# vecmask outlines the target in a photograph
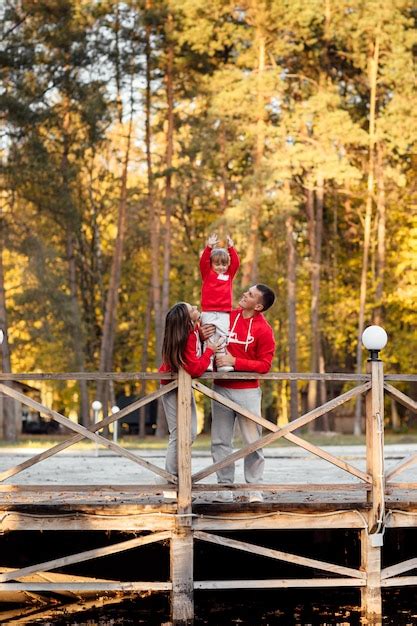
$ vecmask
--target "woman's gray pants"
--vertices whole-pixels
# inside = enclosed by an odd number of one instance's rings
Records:
[[[215,463],[221,461],[233,452],[232,442],[234,430],[235,420],[238,420],[243,441],[245,445],[252,443],[262,436],[262,427],[251,420],[215,401],[212,401],[212,456]],[[212,390],[242,406],[256,415],[261,417],[261,401],[262,393],[260,388],[234,389],[214,385]],[[246,483],[261,483],[263,478],[264,462],[263,450],[259,449],[244,458],[244,474]],[[217,478],[219,483],[230,484],[234,482],[235,464],[233,463],[217,471]]]
[[[162,402],[163,404],[169,431],[169,438],[165,466],[167,471],[175,475],[178,473],[177,450],[177,390],[170,391],[162,396]],[[192,393],[191,401],[192,419],[191,437],[193,442],[195,440],[197,432],[197,415],[194,394]]]

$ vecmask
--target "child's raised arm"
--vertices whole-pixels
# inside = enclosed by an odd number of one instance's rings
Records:
[[[216,233],[211,233],[213,234],[210,234],[207,240],[207,244],[206,245],[211,248],[215,247],[218,243],[219,241],[218,237]]]

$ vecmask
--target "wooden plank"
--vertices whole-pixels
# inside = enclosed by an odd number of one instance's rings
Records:
[[[356,510],[348,511],[339,510],[328,514],[314,512],[310,513],[280,512],[273,512],[263,515],[250,515],[242,513],[234,513],[220,514],[216,516],[204,515],[198,516],[194,519],[193,526],[194,530],[211,531],[217,531],[221,532],[243,530],[249,531],[266,530],[311,530],[316,529],[320,530],[327,529],[361,529],[365,528],[366,520]]]
[[[4,582],[17,579],[30,574],[46,571],[89,560],[106,556],[135,548],[144,545],[167,539],[171,537],[171,533],[167,531],[145,536],[99,548],[67,556],[11,571],[0,574],[0,582]]]
[[[47,572],[39,572],[21,578],[22,582],[35,582],[43,580],[47,582],[90,582],[94,583],[97,582],[114,582],[114,580],[93,577],[89,577],[71,574],[66,574],[49,571]],[[0,567],[0,573],[16,571],[16,568],[8,567]]]
[[[413,586],[417,586],[417,576],[401,576],[403,577],[385,579],[381,581],[381,587],[390,587]]]
[[[259,439],[255,442],[230,455],[225,459],[219,462],[215,463],[193,475],[192,479],[196,482],[206,477],[224,467],[271,443],[295,430],[326,413],[347,402],[358,395],[365,392],[371,387],[371,383],[368,382],[353,389],[333,399],[321,406],[305,414],[296,420],[289,423],[278,431],[269,434]]]
[[[254,491],[277,492],[309,492],[313,491],[317,492],[340,491],[362,491],[371,489],[370,485],[359,483],[295,483],[291,484],[251,483],[249,488],[248,483],[234,483],[229,485],[207,484],[200,484],[193,485],[193,492],[232,491]]]
[[[78,592],[95,591],[164,591],[170,591],[173,585],[169,582],[152,582],[148,581],[140,582],[122,582],[116,581],[111,583],[48,583],[44,582],[28,583],[10,582],[4,583],[0,583],[0,591],[11,591],[58,592],[65,590]]]
[[[366,574],[366,584],[361,590],[361,606],[363,615],[373,623],[380,619],[382,612],[381,579],[381,547],[373,547],[367,530],[361,530],[361,568]]]
[[[370,521],[370,532],[378,531],[382,526],[385,514],[384,493],[385,495],[384,468],[384,398],[383,375],[383,365],[382,361],[370,361],[372,387],[371,385],[370,400],[366,404],[367,413],[366,418],[367,436],[367,455],[369,454],[368,462],[372,465],[368,469],[368,473],[372,475],[372,517]]]
[[[176,374],[155,372],[64,372],[43,373],[33,372],[25,373],[21,372],[5,373],[0,373],[0,381],[20,381],[69,380],[78,381],[82,380],[95,381],[102,380],[125,381],[160,380],[172,380],[176,378]],[[252,379],[275,380],[294,380],[305,381],[312,380],[335,381],[352,381],[363,382],[369,380],[366,374],[322,373],[290,372],[270,372],[266,374],[258,374],[246,372],[235,372],[227,374],[217,373],[202,374],[201,379]],[[386,376],[386,380],[417,381],[417,376],[409,375],[392,375]]]
[[[19,400],[24,404],[50,417],[68,428],[77,432],[84,438],[88,438],[97,444],[101,444],[114,452],[120,456],[124,457],[140,465],[170,481],[176,482],[176,478],[165,470],[145,460],[102,436],[96,434],[84,427],[70,420],[59,413],[31,399],[23,394],[0,383],[0,392]]]
[[[305,588],[350,587],[361,587],[366,584],[364,580],[349,578],[319,578],[315,579],[277,579],[247,580],[228,580],[206,581],[194,581],[194,590],[231,589],[255,589],[278,588]]]
[[[171,537],[170,550],[171,581],[172,585],[171,598],[171,616],[173,624],[182,624],[189,623],[193,620],[194,614],[193,583],[193,538],[191,528],[184,527],[178,532],[174,532]]]
[[[401,404],[413,412],[417,414],[417,401],[414,400],[391,385],[385,382],[384,387],[387,392],[392,396]]]
[[[407,560],[392,566],[384,568],[381,572],[381,578],[382,580],[393,577],[397,576],[403,573],[417,568],[417,558],[414,558]]]
[[[389,482],[391,483],[386,483],[386,488],[387,492],[393,490],[391,491],[406,490],[416,490],[417,488],[417,483],[415,482],[412,483],[408,482]]]
[[[410,382],[416,382],[417,380],[417,374],[386,374],[384,378],[389,381]]]
[[[176,379],[176,374],[155,371],[153,372],[64,372],[42,373],[33,372],[25,373],[14,372],[10,373],[0,373],[0,381],[25,381],[64,380],[79,381],[83,380],[92,381],[104,380],[123,381],[137,381],[148,380],[155,381]]]
[[[194,537],[203,541],[231,548],[282,561],[329,572],[355,578],[364,579],[366,574],[355,569],[302,556],[288,553],[273,549],[264,547],[241,541],[210,534],[205,532],[195,531]]]
[[[172,530],[176,528],[176,519],[174,505],[163,505],[164,509],[171,508],[171,512],[164,510],[156,511],[152,513],[126,514],[120,513],[102,515],[79,513],[75,512],[70,514],[42,515],[34,516],[13,512],[2,515],[2,523],[1,528],[2,532],[11,531],[70,531],[108,531],[112,530],[130,532],[152,531],[152,532]]]
[[[103,496],[110,494],[116,496],[126,493],[136,494],[141,493],[156,493],[168,489],[177,489],[172,483],[159,483],[157,484],[138,484],[110,485],[104,484],[78,485],[24,484],[4,484],[0,485],[0,494],[5,493],[26,494],[41,495],[46,493],[57,494],[61,494],[65,492],[96,493]]]
[[[177,427],[178,483],[178,515],[182,516],[179,520],[180,525],[187,526],[191,526],[192,500],[191,467],[191,450],[192,440],[191,436],[192,404],[191,405],[192,395],[191,377],[182,367],[178,374],[177,416]]]
[[[312,373],[302,372],[270,372],[266,374],[261,374],[250,372],[240,372],[224,373],[216,372],[203,374],[200,379],[226,380],[237,380],[241,379],[248,380],[265,380],[288,381],[294,380],[299,381],[308,381],[312,380],[325,381],[366,382],[371,378],[365,374],[326,373],[320,373],[316,372]]]

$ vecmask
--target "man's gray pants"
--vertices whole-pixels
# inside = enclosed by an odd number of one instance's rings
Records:
[[[252,443],[261,437],[262,429],[260,425],[219,403],[212,400],[212,456],[215,463],[221,461],[233,452],[232,444],[235,420],[238,420],[243,441],[245,445]],[[256,415],[261,416],[261,401],[262,393],[260,388],[234,389],[214,385],[213,390],[228,399],[244,407]],[[261,483],[263,478],[264,462],[263,450],[259,449],[244,458],[244,474],[246,483]],[[231,484],[234,482],[235,464],[233,463],[217,471],[217,478],[219,483]]]
[[[175,475],[179,474],[178,473],[177,448],[177,390],[173,390],[163,395],[162,400],[168,426],[169,434],[169,438],[165,466],[167,471]],[[194,396],[193,392],[191,400],[192,404],[192,441],[195,441],[197,430],[197,416]]]

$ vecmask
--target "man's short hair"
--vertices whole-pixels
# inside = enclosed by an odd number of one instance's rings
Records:
[[[274,303],[275,299],[275,294],[272,289],[270,289],[267,285],[263,284],[256,284],[256,289],[261,292],[262,296],[262,300],[263,310],[264,311],[268,310]]]

